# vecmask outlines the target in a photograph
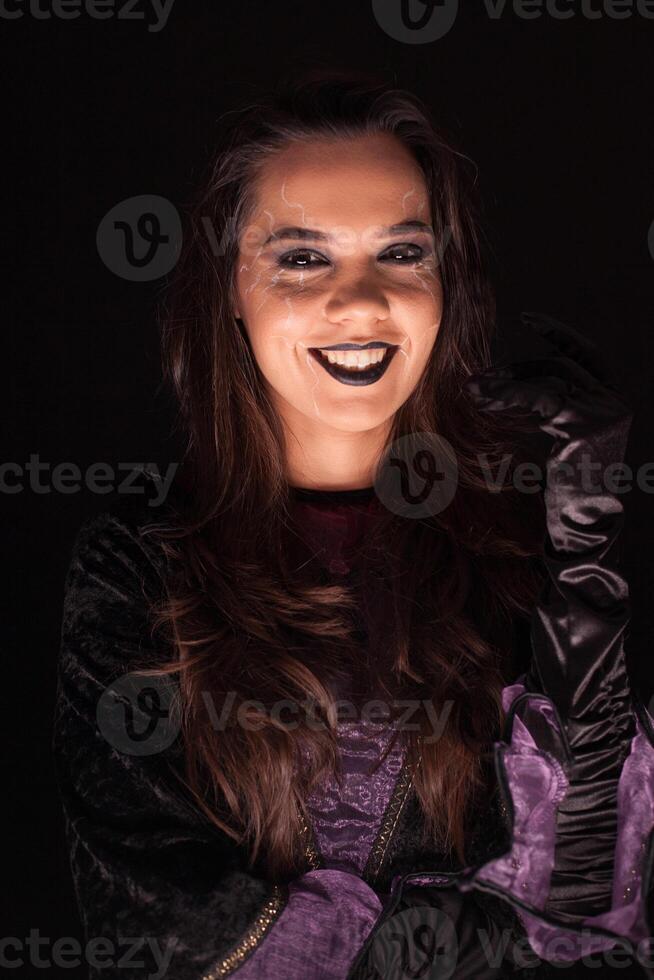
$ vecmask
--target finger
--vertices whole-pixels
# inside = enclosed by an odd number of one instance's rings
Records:
[[[543,314],[535,313],[522,313],[521,320],[533,329],[564,355],[571,358],[580,365],[601,384],[613,389],[615,386],[607,368],[603,355],[596,344],[569,324],[563,323]]]
[[[551,418],[559,413],[567,397],[567,386],[558,378],[547,378],[552,383],[544,387],[541,379],[522,381],[518,383],[512,378],[472,377],[465,385],[479,407],[489,411],[501,411],[507,409],[517,409],[536,414],[543,418]]]
[[[474,377],[493,379],[506,379],[513,378],[517,384],[533,381],[540,383],[545,387],[553,387],[558,391],[562,384],[570,394],[577,388],[594,391],[602,387],[595,377],[589,373],[575,361],[563,355],[552,357],[542,357],[520,361],[501,367],[491,366]]]

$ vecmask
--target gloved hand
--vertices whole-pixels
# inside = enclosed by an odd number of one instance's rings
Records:
[[[612,464],[622,462],[632,417],[629,409],[605,375],[596,348],[572,328],[540,315],[523,314],[521,319],[555,347],[554,355],[487,370],[470,378],[465,386],[482,410],[527,412],[552,444],[545,465],[545,500],[547,533],[543,558],[549,576],[534,610],[531,625],[533,661],[527,680],[527,689],[546,694],[556,706],[566,730],[573,759],[569,791],[559,809],[557,829],[557,857],[551,900],[563,917],[601,912],[609,901],[616,822],[616,785],[635,729],[624,652],[624,638],[629,619],[628,586],[617,565],[617,549],[624,508],[614,492]]]

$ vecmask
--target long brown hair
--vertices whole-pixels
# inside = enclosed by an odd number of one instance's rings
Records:
[[[178,674],[187,783],[203,811],[216,825],[247,846],[253,861],[263,854],[271,874],[291,874],[302,869],[307,794],[337,763],[334,699],[328,680],[343,664],[368,664],[389,696],[431,701],[437,711],[449,704],[449,721],[438,740],[424,739],[430,725],[423,706],[419,707],[420,731],[405,732],[408,758],[417,765],[414,782],[428,832],[465,859],[466,814],[483,784],[483,763],[502,720],[500,692],[508,674],[512,617],[529,610],[539,583],[530,558],[540,550],[541,532],[534,497],[518,496],[508,480],[502,493],[490,493],[479,460],[494,469],[505,452],[512,454],[511,475],[517,445],[507,427],[479,413],[461,388],[466,376],[488,365],[496,308],[486,274],[474,165],[437,126],[426,106],[415,95],[358,73],[308,73],[232,113],[205,183],[189,208],[183,250],[160,314],[164,371],[179,405],[179,422],[187,441],[180,480],[184,492],[167,527],[157,526],[172,570],[154,625],[166,631],[174,655],[159,671]],[[460,480],[452,502],[438,514],[415,520],[384,509],[361,547],[359,589],[325,580],[312,562],[304,560],[284,466],[284,437],[244,330],[235,320],[230,302],[239,234],[251,213],[253,177],[270,156],[292,141],[322,137],[343,138],[378,132],[391,132],[409,148],[422,168],[430,194],[433,226],[440,241],[444,312],[431,358],[417,387],[393,418],[388,444],[416,433],[438,433],[456,452]],[[314,706],[314,724],[298,713],[293,726],[283,724],[268,708],[281,701]],[[228,698],[232,706],[227,725],[217,732],[207,716],[208,699],[218,713]],[[367,630],[367,660],[355,627],[361,615]],[[379,461],[378,478],[388,469],[388,452]]]

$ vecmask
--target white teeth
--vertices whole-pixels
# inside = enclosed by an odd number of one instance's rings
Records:
[[[328,351],[319,349],[322,356],[326,358],[330,363],[339,365],[357,370],[362,370],[372,365],[380,362],[385,356],[387,349],[372,349],[364,351]]]

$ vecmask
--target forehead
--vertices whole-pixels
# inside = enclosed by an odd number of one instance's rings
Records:
[[[268,227],[271,221],[291,221],[296,225],[327,227],[336,225],[374,222],[392,224],[406,218],[430,219],[427,186],[421,169],[407,148],[392,134],[382,133],[346,139],[318,139],[292,144],[265,162],[254,185],[255,197],[254,221]]]

